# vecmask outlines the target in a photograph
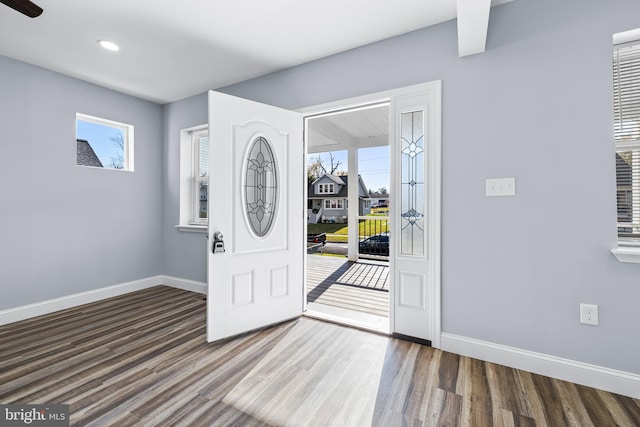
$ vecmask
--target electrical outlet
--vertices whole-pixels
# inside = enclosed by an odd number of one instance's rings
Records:
[[[580,303],[580,323],[584,324],[593,325],[598,325],[598,306],[591,304],[584,304]]]

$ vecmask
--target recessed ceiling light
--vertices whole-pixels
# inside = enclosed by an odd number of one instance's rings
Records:
[[[117,51],[121,48],[115,43],[107,40],[98,40],[97,43],[102,47],[108,50],[113,51]]]

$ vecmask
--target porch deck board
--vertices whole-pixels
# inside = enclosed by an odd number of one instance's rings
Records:
[[[389,269],[387,264],[371,262],[348,262],[346,258],[324,257],[310,254],[307,258],[307,280],[306,284],[307,296],[307,301],[381,316],[388,316],[389,294]]]

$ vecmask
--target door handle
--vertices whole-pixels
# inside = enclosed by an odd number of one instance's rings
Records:
[[[212,253],[216,254],[217,253],[224,253],[225,251],[223,236],[221,232],[217,231],[213,233],[213,238]]]

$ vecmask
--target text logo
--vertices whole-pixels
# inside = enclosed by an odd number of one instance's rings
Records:
[[[22,404],[4,404],[0,406],[0,426],[28,426],[65,427],[69,427],[69,405],[44,405]]]

